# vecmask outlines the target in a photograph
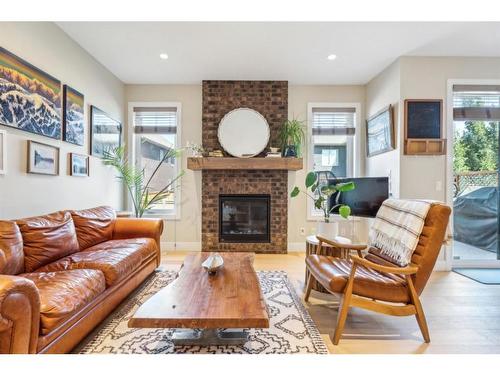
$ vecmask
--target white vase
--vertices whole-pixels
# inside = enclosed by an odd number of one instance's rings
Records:
[[[320,236],[328,239],[332,239],[338,235],[338,223],[336,222],[329,222],[319,221],[317,224],[316,236]]]

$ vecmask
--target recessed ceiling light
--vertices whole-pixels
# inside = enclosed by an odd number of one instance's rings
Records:
[[[334,54],[331,54],[327,56],[327,59],[330,60],[334,60],[338,57]]]
[[[162,53],[159,55],[160,59],[167,60],[168,58],[168,54],[164,53]]]

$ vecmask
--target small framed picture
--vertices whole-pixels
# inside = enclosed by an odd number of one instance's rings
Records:
[[[7,135],[6,131],[2,130],[0,130],[0,174],[5,174],[6,172],[7,154],[6,150],[7,144],[6,139]]]
[[[59,175],[59,157],[60,151],[58,147],[45,144],[34,141],[28,140],[28,156],[27,171],[28,173],[49,175]]]
[[[70,153],[70,176],[85,177],[89,176],[89,158],[87,155],[83,155],[74,153]]]

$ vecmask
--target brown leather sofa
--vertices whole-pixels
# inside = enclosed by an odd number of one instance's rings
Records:
[[[80,211],[60,211],[47,215],[11,221],[0,221],[0,353],[64,353],[70,351],[90,332],[124,299],[151,274],[160,263],[160,238],[163,228],[163,221],[154,219],[117,218],[113,208],[104,206]]]

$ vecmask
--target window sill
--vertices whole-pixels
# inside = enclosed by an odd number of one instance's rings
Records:
[[[181,219],[180,215],[173,214],[169,214],[165,213],[166,214],[158,213],[149,213],[143,215],[143,218],[155,218],[172,221],[180,221]]]

